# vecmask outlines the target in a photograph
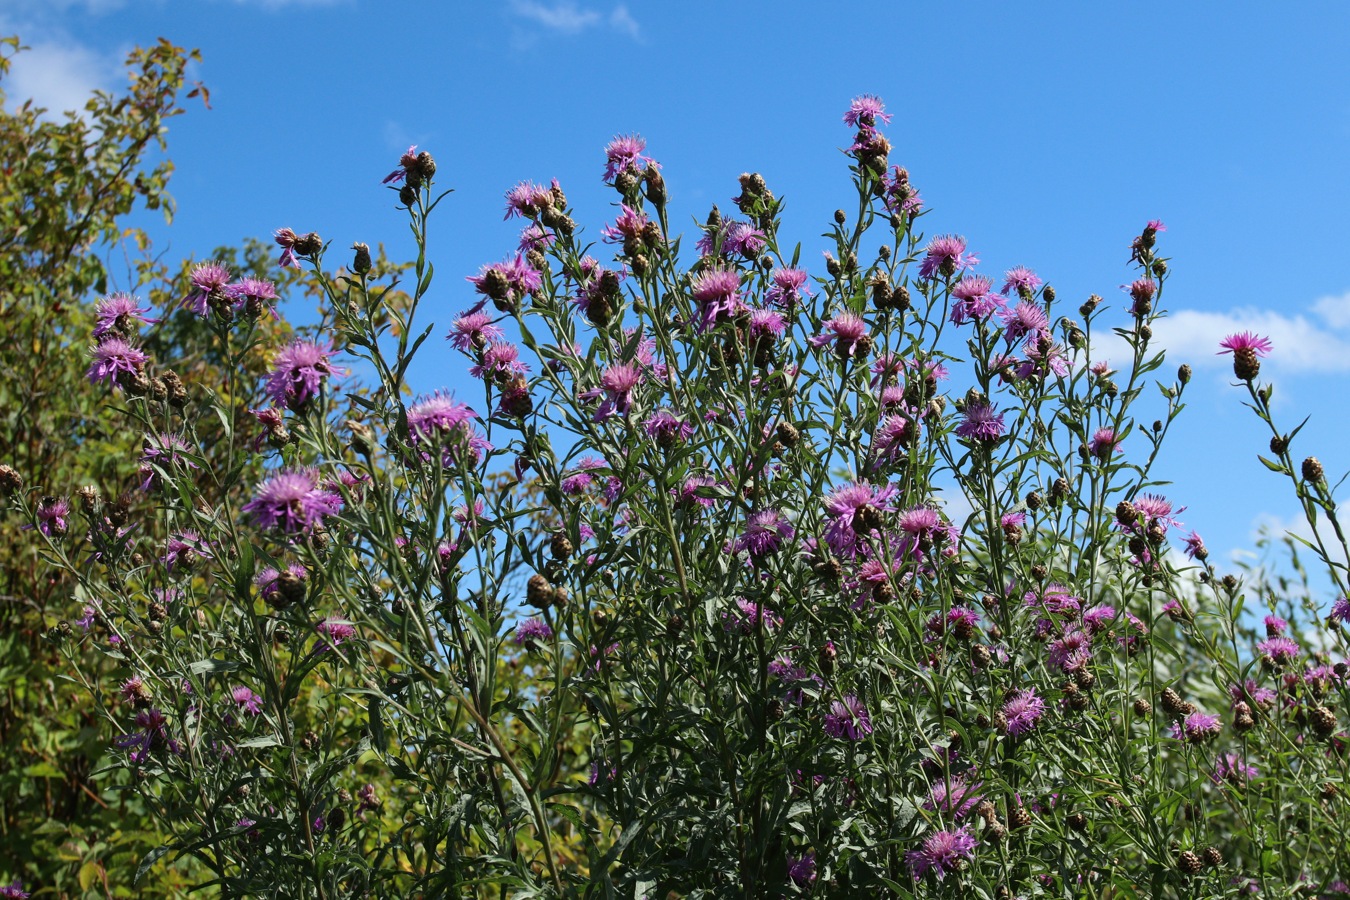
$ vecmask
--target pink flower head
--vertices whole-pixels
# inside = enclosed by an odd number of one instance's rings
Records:
[[[116,386],[123,386],[131,379],[140,374],[149,358],[145,353],[118,337],[108,337],[93,348],[92,354],[93,360],[87,374],[91,384],[97,385],[103,382]]]
[[[669,409],[661,408],[646,419],[644,426],[647,434],[663,447],[670,447],[688,441],[695,432],[694,426]]]
[[[1273,344],[1268,338],[1257,335],[1251,332],[1240,332],[1226,337],[1220,344],[1222,349],[1217,355],[1221,355],[1232,352],[1250,351],[1258,357],[1266,357],[1273,349]]]
[[[1083,622],[1090,634],[1098,634],[1108,629],[1116,617],[1116,609],[1108,604],[1097,604],[1082,614]]]
[[[224,297],[226,288],[232,277],[229,269],[219,262],[213,261],[196,265],[190,275],[192,290],[183,301],[182,305],[189,308],[198,315],[204,317],[210,313],[209,300],[214,295]]]
[[[554,203],[554,197],[550,190],[533,182],[522,181],[506,192],[506,214],[503,219],[509,219],[514,216],[533,218]]]
[[[873,434],[873,452],[877,465],[892,462],[904,454],[915,435],[916,430],[912,422],[902,415],[893,414],[885,417]]]
[[[746,635],[754,633],[762,626],[767,633],[782,625],[783,619],[773,611],[745,598],[741,598],[736,601],[735,609],[724,612],[722,618],[724,630],[728,632],[734,632]]]
[[[1088,449],[1091,454],[1104,461],[1110,458],[1112,454],[1119,451],[1119,444],[1121,440],[1112,428],[1102,427],[1095,432],[1088,445]]]
[[[320,387],[325,379],[340,372],[332,366],[330,359],[334,351],[330,343],[321,344],[296,339],[292,344],[278,352],[273,363],[273,368],[264,389],[274,403],[298,410],[319,393]]]
[[[1063,346],[1050,340],[1044,334],[1041,338],[1029,342],[1025,349],[1027,359],[1017,367],[1018,378],[1027,378],[1052,373],[1057,376],[1063,377],[1068,375],[1070,368]]]
[[[887,210],[893,215],[915,215],[923,209],[923,201],[919,191],[910,181],[908,171],[899,166],[892,166],[882,180],[883,194],[883,202]]]
[[[299,239],[296,233],[290,228],[280,228],[274,232],[274,242],[283,249],[278,264],[281,268],[293,267],[299,269],[298,257],[294,248]]]
[[[884,112],[884,103],[881,98],[871,94],[864,94],[852,99],[849,110],[843,116],[844,123],[851,127],[873,128],[878,120],[889,124],[893,116]]]
[[[522,375],[528,372],[529,366],[519,361],[519,349],[513,343],[498,341],[491,344],[482,352],[478,363],[469,369],[469,374],[473,377],[488,382],[500,384],[509,383],[515,375]]]
[[[1184,740],[1189,743],[1196,744],[1203,743],[1217,736],[1221,731],[1221,724],[1218,716],[1197,711],[1187,715],[1183,720],[1172,722],[1172,737],[1177,740]]]
[[[1007,298],[992,291],[992,282],[988,277],[979,275],[966,275],[952,289],[953,304],[950,315],[952,323],[959,326],[972,319],[982,319],[1006,307]]]
[[[36,527],[43,535],[50,537],[66,533],[68,526],[67,517],[70,513],[69,503],[65,498],[45,497],[40,500],[35,512],[37,523]]]
[[[741,279],[735,270],[714,266],[703,271],[691,284],[692,294],[700,309],[697,325],[699,332],[706,332],[718,323],[732,318],[744,307],[739,295]]]
[[[920,266],[920,275],[924,278],[930,278],[939,274],[948,277],[977,265],[979,261],[975,254],[966,252],[967,246],[964,237],[952,235],[942,235],[933,239],[925,249],[925,257]]]
[[[477,465],[483,452],[491,450],[491,445],[479,434],[472,422],[478,415],[465,404],[457,402],[447,394],[439,392],[418,401],[407,409],[407,419],[410,441],[415,445],[428,447],[441,446],[442,465],[449,469],[462,463]]]
[[[516,644],[531,650],[536,649],[538,643],[549,641],[553,636],[553,630],[541,619],[536,617],[525,620],[517,626],[514,640]]]
[[[236,686],[231,691],[231,698],[238,706],[240,711],[252,716],[256,716],[262,714],[262,698],[245,686]]]
[[[1241,755],[1233,752],[1221,753],[1216,760],[1211,780],[1216,785],[1226,782],[1240,787],[1259,774],[1255,766],[1247,764]]]
[[[823,502],[824,510],[829,519],[825,532],[825,541],[835,553],[846,558],[852,558],[865,551],[867,546],[858,544],[859,537],[875,534],[883,520],[883,512],[889,509],[890,502],[898,490],[890,484],[878,487],[864,481],[838,487],[825,497]]]
[[[1050,664],[1055,666],[1065,673],[1071,673],[1082,669],[1091,658],[1091,638],[1088,633],[1075,625],[1067,628],[1061,636],[1049,645],[1047,657]]]
[[[615,414],[627,416],[632,404],[632,392],[642,383],[644,376],[643,370],[638,366],[631,363],[622,363],[608,366],[601,377],[601,386],[606,398],[594,415],[594,421],[600,422]]]
[[[1030,297],[1043,284],[1043,280],[1033,271],[1026,267],[1018,266],[1005,272],[1005,282],[1001,289],[1001,293],[1008,293],[1010,289],[1014,291],[1021,297]]]
[[[139,306],[140,299],[125,293],[114,293],[99,301],[96,306],[97,323],[92,335],[97,341],[109,336],[128,338],[134,337],[139,328],[135,323],[155,324],[158,320],[148,318],[145,314],[150,310]]]
[[[257,304],[257,310],[266,311],[271,310],[271,305],[277,301],[279,296],[274,283],[270,281],[253,277],[244,277],[237,282],[226,287],[224,291],[226,297],[235,305],[236,309],[247,309],[249,304]]]
[[[954,429],[959,436],[973,441],[988,442],[994,441],[1003,435],[1005,428],[1002,413],[997,412],[996,407],[986,401],[980,400],[967,405],[963,413],[963,421]]]
[[[947,873],[957,871],[964,861],[973,857],[973,853],[978,844],[976,839],[963,826],[953,831],[938,831],[926,838],[920,849],[907,852],[906,859],[915,880],[919,880],[931,870],[941,882]]]
[[[1007,721],[1006,731],[1010,736],[1018,737],[1033,731],[1046,710],[1044,702],[1033,689],[1013,691],[1004,702],[1003,711]]]
[[[1343,596],[1340,596],[1334,601],[1329,617],[1332,624],[1339,625],[1344,623],[1350,620],[1350,600]]]
[[[733,545],[734,552],[747,552],[753,560],[757,561],[777,551],[785,541],[790,541],[795,533],[795,529],[781,512],[775,509],[765,509],[754,512],[750,516],[745,531],[736,539]]]
[[[659,167],[652,158],[643,155],[647,143],[642,137],[634,134],[617,136],[605,147],[606,163],[604,178],[606,182],[612,182],[618,174],[625,172],[638,173],[650,164]]]
[[[805,887],[813,883],[816,879],[816,856],[815,851],[809,851],[800,857],[788,855],[787,860],[787,866],[789,877],[798,887]]]
[[[526,260],[523,255],[517,254],[514,258],[492,264],[484,265],[477,276],[467,276],[466,280],[474,284],[477,291],[492,300],[500,307],[509,306],[542,287],[542,276]]]
[[[1004,337],[1010,345],[1024,338],[1034,342],[1042,335],[1047,335],[1051,332],[1047,313],[1037,304],[1022,299],[1012,310],[1004,310],[1000,315],[1004,328]]]
[[[811,296],[810,291],[806,286],[809,276],[805,270],[793,267],[777,268],[771,274],[772,285],[766,293],[766,301],[791,313],[802,298]]]
[[[982,799],[979,792],[984,786],[978,781],[967,781],[971,774],[965,773],[948,778],[944,777],[934,782],[930,788],[928,798],[922,805],[924,809],[931,811],[941,811],[959,820],[967,816]]]
[[[869,713],[864,704],[854,694],[849,694],[831,702],[830,712],[825,716],[824,730],[831,737],[853,741],[859,741],[868,735],[872,734],[874,729],[871,722]]]
[[[766,345],[776,341],[785,331],[786,323],[782,314],[775,310],[754,308],[749,311],[748,335],[752,343],[761,341]]]
[[[461,313],[452,323],[451,331],[447,336],[453,347],[465,353],[472,353],[483,350],[488,343],[504,338],[506,333],[493,322],[491,317],[479,307]]]
[[[341,620],[326,617],[315,625],[316,631],[324,639],[325,649],[336,649],[346,640],[352,639],[356,634],[356,629],[351,623]]]
[[[715,479],[707,475],[693,475],[686,479],[679,489],[678,498],[680,505],[687,510],[696,507],[707,509],[712,507],[715,502],[714,498],[709,496],[701,496],[698,491],[715,487],[717,483]]]
[[[403,180],[406,176],[409,169],[416,163],[417,155],[417,149],[416,145],[411,145],[399,159],[398,167],[388,174],[382,181],[383,184],[397,183]]]
[[[852,312],[843,312],[834,318],[823,322],[824,332],[808,339],[812,346],[821,347],[833,341],[836,356],[842,359],[847,359],[856,356],[860,359],[865,357],[870,351],[872,340],[868,332],[867,324],[864,319]]]
[[[623,203],[620,214],[613,224],[602,227],[601,233],[606,242],[621,244],[631,241],[641,241],[645,229],[650,221],[644,213]]]
[[[254,498],[242,508],[252,516],[259,527],[266,529],[276,529],[291,535],[311,531],[323,525],[325,518],[339,514],[344,504],[341,496],[321,487],[318,471],[309,467],[279,472],[263,482]]]
[[[1137,316],[1146,315],[1151,306],[1152,301],[1157,291],[1157,283],[1150,278],[1142,278],[1134,281],[1126,288],[1132,299],[1131,313]]]
[[[592,456],[587,456],[580,459],[571,474],[562,479],[560,486],[563,493],[569,495],[577,495],[585,492],[595,480],[591,472],[608,468],[608,464],[602,459]]]
[[[1302,652],[1301,648],[1297,642],[1287,637],[1275,636],[1256,644],[1256,651],[1262,658],[1264,662],[1277,667],[1287,665],[1295,660]]]

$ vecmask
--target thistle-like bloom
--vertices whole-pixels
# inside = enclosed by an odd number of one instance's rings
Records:
[[[265,599],[276,593],[279,588],[278,582],[281,573],[276,568],[268,567],[257,573],[254,579],[255,586],[260,596]],[[303,581],[307,579],[309,573],[301,563],[292,563],[287,566],[287,572],[296,579]]]
[[[969,774],[961,774],[946,778],[941,778],[931,786],[928,799],[923,803],[923,808],[932,811],[941,811],[950,815],[957,820],[964,818],[982,799],[979,792],[983,786],[979,781],[968,782]]]
[[[863,703],[855,695],[849,694],[832,702],[830,712],[825,716],[824,730],[831,737],[853,741],[858,741],[873,733],[873,728],[868,711]]]
[[[958,534],[954,526],[944,523],[938,510],[930,506],[918,505],[901,512],[896,521],[900,534],[897,551],[899,555],[912,558],[926,557],[938,540],[946,537],[949,546],[944,549],[944,553],[954,549]]]
[[[980,261],[975,254],[966,252],[967,246],[964,237],[952,235],[942,235],[933,239],[925,249],[925,257],[920,266],[920,275],[925,279],[940,274],[945,277],[949,277],[960,271],[971,268]]]
[[[442,466],[450,468],[463,464],[478,465],[483,452],[493,449],[472,424],[478,415],[466,405],[441,392],[424,398],[408,408],[407,417],[410,441],[422,448],[441,447]]]
[[[649,165],[660,167],[653,159],[642,154],[647,144],[642,137],[636,134],[617,136],[605,147],[606,161],[604,180],[611,183],[619,173],[629,172],[635,174],[640,172]]]
[[[1248,331],[1227,336],[1220,344],[1221,349],[1217,355],[1222,355],[1231,352],[1233,356],[1234,372],[1237,378],[1247,381],[1254,379],[1259,375],[1260,364],[1259,359],[1265,357],[1273,350],[1273,343],[1267,338]]]
[[[954,429],[959,436],[972,440],[986,442],[994,441],[1003,435],[1005,428],[1003,420],[1003,413],[997,412],[996,407],[986,401],[981,400],[968,404],[963,414],[963,421]]]
[[[770,345],[783,335],[786,327],[786,322],[782,314],[776,310],[754,308],[749,311],[748,336],[751,343],[756,344]]]
[[[279,472],[264,482],[259,488],[255,498],[242,508],[252,516],[258,526],[265,529],[276,529],[291,535],[312,530],[323,525],[325,518],[339,514],[343,504],[341,496],[321,487],[318,470],[304,468]]]
[[[508,342],[494,342],[483,351],[477,364],[468,369],[471,377],[499,384],[505,384],[511,381],[513,376],[527,374],[529,366],[519,360],[519,350],[515,345]]]
[[[160,559],[170,574],[181,566],[191,567],[198,559],[213,559],[208,543],[203,540],[196,531],[188,529],[175,536],[170,536],[166,543],[166,554]]]
[[[893,116],[884,112],[884,103],[881,98],[871,94],[864,94],[852,99],[849,110],[843,116],[844,123],[851,127],[873,128],[878,120],[889,124]]]
[[[1033,271],[1025,267],[1019,266],[1008,270],[1005,274],[1005,282],[1001,289],[1001,293],[1007,293],[1011,290],[1015,291],[1019,297],[1030,297],[1043,284],[1043,280]]]
[[[994,293],[992,289],[992,282],[988,277],[979,275],[966,275],[952,289],[953,304],[950,315],[951,323],[959,326],[972,319],[982,319],[1006,307],[1007,299],[1000,294]]]
[[[1044,701],[1036,694],[1034,689],[1014,691],[1006,700],[1002,710],[1007,722],[1006,731],[1009,736],[1019,737],[1034,730],[1045,711]]]
[[[466,353],[472,353],[483,350],[489,343],[497,341],[505,337],[505,332],[493,322],[491,316],[481,310],[481,305],[459,315],[452,323],[451,330],[447,338],[456,349]]]
[[[506,192],[506,213],[503,219],[509,219],[515,216],[533,218],[546,208],[552,205],[554,200],[553,195],[549,189],[532,182],[522,181]]]
[[[1350,620],[1350,600],[1343,596],[1337,598],[1333,603],[1329,618],[1332,623],[1338,625]]]
[[[1083,621],[1090,634],[1094,635],[1107,630],[1115,619],[1117,614],[1115,608],[1106,604],[1097,604],[1082,614]]]
[[[766,301],[783,309],[790,313],[795,310],[797,304],[802,298],[811,296],[810,290],[806,287],[809,276],[805,270],[792,267],[774,269],[770,278],[772,285],[766,293]]]
[[[225,296],[239,308],[246,308],[251,304],[256,304],[255,309],[264,310],[271,310],[271,305],[278,300],[278,294],[274,283],[267,280],[250,277],[243,277],[236,283],[229,285],[225,288]]]
[[[189,308],[198,315],[204,317],[210,313],[209,300],[214,295],[224,297],[226,288],[231,280],[231,271],[221,263],[213,261],[196,265],[190,276],[192,291],[184,298],[182,305]]]
[[[1195,744],[1203,743],[1217,736],[1221,731],[1222,727],[1218,716],[1196,711],[1186,716],[1184,720],[1173,722],[1171,728],[1173,738]]]
[[[496,263],[484,265],[477,276],[467,276],[466,280],[475,285],[477,291],[492,300],[500,308],[516,303],[521,299],[542,287],[542,276],[526,260],[523,255],[517,254],[514,258]]]
[[[330,618],[326,618],[315,624],[316,632],[321,636],[325,649],[334,650],[346,640],[352,639],[356,634],[356,629],[351,623],[341,620]]]
[[[694,426],[669,409],[663,407],[647,418],[644,425],[647,434],[663,447],[671,447],[689,440],[694,434]]]
[[[181,471],[185,468],[198,469],[198,465],[185,457],[193,450],[180,435],[171,433],[146,435],[139,463],[139,471],[143,478],[140,488],[145,491],[150,491],[158,485],[158,469],[173,472]]]
[[[90,383],[96,385],[104,381],[111,385],[125,385],[127,381],[140,374],[149,357],[141,351],[120,338],[109,337],[94,347],[92,351],[93,361],[87,373]]]
[[[282,268],[292,267],[299,268],[298,256],[295,251],[295,246],[300,237],[291,229],[282,227],[274,232],[274,242],[283,249],[278,264]]]
[[[691,475],[680,487],[677,495],[680,506],[686,509],[692,509],[698,507],[705,509],[711,508],[715,502],[714,498],[709,496],[702,496],[697,493],[700,489],[706,489],[714,487],[717,483],[715,479],[707,475]],[[671,489],[673,494],[675,489]]]
[[[1292,639],[1280,636],[1275,636],[1256,644],[1256,650],[1264,662],[1271,666],[1282,667],[1294,661],[1302,652],[1298,643]]]
[[[800,857],[788,855],[787,860],[788,873],[793,883],[801,887],[808,886],[816,880],[816,856],[815,851],[809,851]]]
[[[700,332],[706,332],[719,322],[733,318],[744,306],[740,298],[740,277],[735,270],[714,266],[703,271],[691,284],[692,295],[700,307],[697,327]]]
[[[1231,752],[1219,754],[1216,760],[1214,770],[1211,776],[1211,781],[1216,785],[1226,782],[1240,787],[1259,774],[1255,766],[1247,764],[1241,755]]]
[[[398,167],[388,174],[382,181],[383,184],[397,183],[403,180],[406,176],[410,168],[416,164],[417,154],[417,146],[412,144],[404,154],[400,157]]]
[[[1114,430],[1108,427],[1104,427],[1097,430],[1089,442],[1088,449],[1091,454],[1104,461],[1110,458],[1112,454],[1119,451],[1120,438],[1118,438]]]
[[[330,359],[334,351],[331,343],[320,344],[298,339],[278,352],[273,363],[273,369],[263,389],[274,403],[298,410],[319,393],[323,381],[339,371],[332,366]]]
[[[887,210],[893,215],[915,215],[921,211],[924,204],[920,193],[909,180],[909,172],[900,166],[892,166],[882,180],[883,194],[883,202]]]
[[[92,335],[97,341],[109,336],[129,339],[135,336],[139,329],[135,322],[153,324],[159,321],[145,316],[149,309],[139,305],[140,299],[125,293],[114,293],[99,301],[96,306],[97,323]]]
[[[620,214],[612,225],[607,225],[601,228],[601,235],[607,243],[625,244],[629,242],[640,242],[643,237],[644,231],[650,222],[649,218],[639,210],[622,203]]]
[[[1004,325],[1004,337],[1010,345],[1024,338],[1035,343],[1041,335],[1049,335],[1050,325],[1047,314],[1039,305],[1022,299],[1013,309],[1001,311],[1000,317]]]
[[[0,900],[27,900],[31,895],[24,888],[22,882],[17,879],[8,885],[0,885]],[[811,872],[814,878],[814,866]]]
[[[231,691],[231,698],[238,706],[241,712],[254,716],[260,715],[262,711],[262,698],[246,686],[235,686]]]
[[[592,456],[585,456],[580,459],[571,474],[562,479],[560,486],[563,493],[569,495],[578,495],[584,493],[592,484],[596,480],[591,472],[608,468],[608,464],[602,459]]]
[[[1076,626],[1071,626],[1064,631],[1061,637],[1050,643],[1047,655],[1048,662],[1067,674],[1083,669],[1092,656],[1090,634]]]
[[[884,513],[898,490],[892,485],[876,487],[867,482],[856,482],[836,488],[824,498],[823,507],[829,519],[825,531],[825,540],[834,553],[845,558],[854,558],[866,545],[859,545],[859,537],[875,534],[884,524]]]
[[[931,870],[941,882],[949,872],[955,873],[966,860],[972,858],[977,842],[964,826],[952,831],[938,831],[926,838],[920,849],[907,852],[906,859],[914,879],[919,880]]]
[[[57,535],[65,534],[68,528],[67,517],[70,513],[70,504],[65,498],[45,497],[40,500],[35,512],[37,523],[37,529],[44,535],[50,537]]]
[[[875,467],[893,462],[905,453],[915,434],[916,430],[910,420],[901,415],[893,414],[885,417],[874,433],[872,450]]]
[[[629,363],[610,365],[601,376],[601,387],[606,398],[594,415],[594,421],[601,422],[615,414],[627,416],[632,404],[632,393],[641,383],[645,375],[639,366]]]
[[[795,533],[795,529],[781,512],[775,509],[765,509],[754,512],[750,516],[745,531],[736,539],[733,546],[734,552],[747,552],[753,560],[757,561],[779,550],[785,541],[791,540]]]
[[[872,343],[865,320],[851,312],[843,312],[834,318],[823,322],[824,332],[808,339],[811,345],[818,348],[833,342],[836,356],[842,359],[847,359],[856,356],[860,359],[865,358],[870,351]]]
[[[538,642],[545,642],[551,640],[553,636],[553,630],[542,619],[535,617],[521,622],[517,627],[514,639],[516,644],[531,650],[535,649]]]
[[[783,620],[772,610],[744,598],[736,600],[735,609],[724,612],[722,618],[724,630],[728,632],[737,632],[741,634],[752,634],[763,625],[764,631],[772,631],[781,625]]]

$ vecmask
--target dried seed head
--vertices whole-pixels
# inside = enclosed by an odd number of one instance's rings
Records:
[[[1187,875],[1194,875],[1200,872],[1203,866],[1202,862],[1198,856],[1190,850],[1180,852],[1177,861],[1177,866],[1178,870]]]
[[[1224,860],[1222,853],[1216,848],[1212,846],[1205,849],[1203,856],[1203,860],[1206,865],[1212,868],[1222,865]]]
[[[1324,738],[1330,736],[1335,730],[1337,726],[1337,720],[1334,712],[1326,706],[1318,706],[1311,712],[1311,721],[1313,729],[1317,735]]]
[[[553,587],[544,575],[536,573],[527,580],[527,603],[534,608],[542,610],[547,608],[553,602]]]
[[[1313,482],[1321,482],[1324,477],[1324,469],[1317,457],[1309,456],[1302,462],[1302,475],[1305,480]]]
[[[1133,708],[1134,712],[1138,717],[1143,718],[1147,717],[1152,711],[1152,707],[1148,700],[1144,698],[1139,698],[1134,701]]]

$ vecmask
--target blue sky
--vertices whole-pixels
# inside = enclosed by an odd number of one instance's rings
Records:
[[[159,248],[182,257],[286,226],[319,230],[337,246],[384,240],[394,255],[407,250],[406,227],[379,181],[411,142],[436,155],[440,181],[457,189],[432,230],[438,282],[426,312],[442,328],[472,297],[463,277],[514,248],[517,225],[502,222],[502,192],[519,180],[559,177],[593,238],[610,214],[613,194],[600,183],[604,144],[617,133],[640,132],[664,167],[676,212],[690,227],[715,201],[728,209],[741,171],[759,171],[788,203],[786,221],[806,260],[817,258],[831,212],[848,196],[843,109],[860,92],[880,94],[896,117],[886,131],[930,209],[926,231],[964,233],[990,275],[1024,263],[1055,284],[1067,312],[1094,291],[1115,302],[1129,278],[1127,242],[1149,218],[1167,222],[1162,248],[1173,261],[1159,341],[1197,370],[1190,401],[1158,470],[1179,483],[1169,491],[1218,557],[1249,545],[1260,522],[1291,523],[1298,511],[1286,486],[1255,462],[1267,441],[1215,346],[1224,333],[1250,328],[1272,336],[1277,349],[1262,371],[1277,382],[1276,404],[1286,428],[1314,413],[1294,451],[1321,457],[1334,481],[1350,466],[1341,411],[1350,383],[1350,184],[1350,86],[1343,63],[1350,7],[1342,3],[970,3],[615,2],[611,0],[383,3],[366,0],[6,0],[0,4],[0,31],[20,33],[33,50],[15,62],[10,101],[30,95],[57,109],[75,107],[92,87],[117,87],[125,50],[163,35],[204,55],[191,75],[209,85],[212,105],[174,120],[169,138],[179,215],[172,229],[155,228]],[[461,362],[447,353],[423,361],[420,387],[470,390]]]

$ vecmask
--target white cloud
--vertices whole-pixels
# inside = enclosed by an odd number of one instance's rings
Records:
[[[563,34],[574,35],[603,26],[636,40],[640,38],[640,26],[624,4],[617,5],[607,16],[598,10],[581,6],[573,0],[557,0],[551,3],[540,0],[511,0],[510,8],[517,17],[545,29]]]
[[[1282,563],[1284,552],[1280,546],[1286,533],[1309,543],[1316,547],[1317,536],[1305,516],[1300,512],[1285,518],[1272,513],[1261,513],[1252,520],[1250,537],[1253,547],[1264,538],[1275,548],[1275,555]],[[1342,565],[1347,563],[1346,551],[1341,546],[1330,523],[1319,517],[1317,523],[1317,529],[1333,562]],[[1301,543],[1296,541],[1296,547],[1302,563],[1311,572],[1323,568],[1316,551]],[[1253,561],[1259,558],[1257,554],[1249,550],[1234,550],[1233,558],[1244,557]]]
[[[1321,298],[1301,312],[1289,314],[1272,309],[1244,307],[1223,311],[1180,310],[1155,323],[1153,346],[1167,349],[1170,358],[1187,362],[1196,367],[1229,368],[1232,357],[1218,355],[1220,340],[1236,332],[1250,331],[1269,338],[1275,348],[1267,361],[1272,367],[1291,373],[1350,373],[1350,292],[1339,296]]]
[[[49,118],[60,118],[65,111],[74,111],[82,115],[85,104],[95,90],[111,90],[117,83],[123,67],[118,59],[98,53],[73,41],[46,41],[32,44],[30,48],[14,57],[10,74],[3,86],[7,96],[6,103],[13,108],[32,98],[36,106],[47,108]]]

